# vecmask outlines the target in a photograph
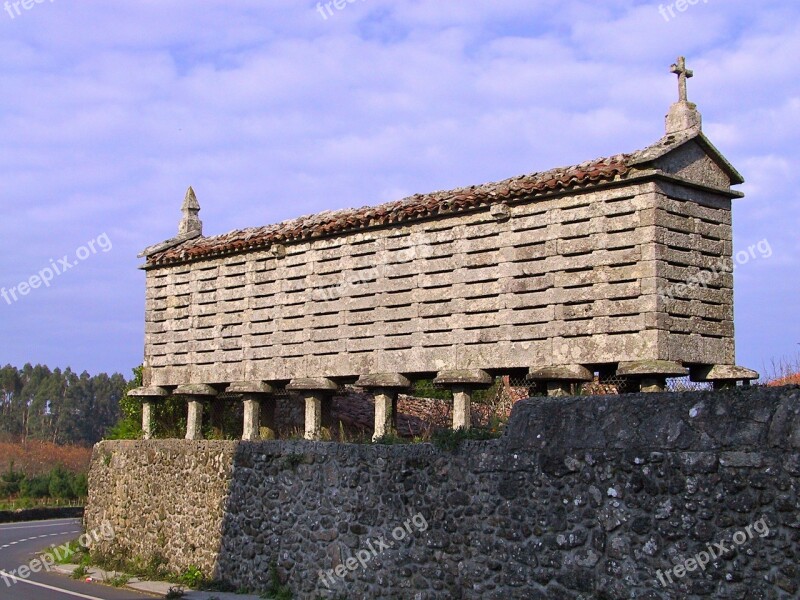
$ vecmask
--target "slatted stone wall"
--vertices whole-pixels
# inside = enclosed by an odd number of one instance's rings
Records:
[[[665,314],[664,327],[669,333],[668,353],[665,359],[686,363],[707,363],[710,356],[715,363],[732,363],[734,354],[733,299],[731,200],[717,196],[668,184],[663,184],[656,206],[656,237],[659,254],[658,268],[663,302],[659,307]]]
[[[565,364],[603,365],[632,360],[667,359],[711,364],[732,362],[731,280],[723,277],[716,288],[688,291],[670,301],[658,296],[663,287],[684,280],[685,275],[731,254],[730,201],[714,197],[701,198],[704,204],[686,200],[684,188],[666,191],[661,183],[651,182],[601,188],[511,205],[509,220],[498,219],[488,210],[285,245],[285,257],[268,250],[155,268],[147,271],[146,362],[149,384],[170,385],[192,382],[221,383],[240,380],[280,381],[300,377],[348,377],[379,372],[428,373],[450,369],[480,368],[499,371]],[[698,347],[684,347],[701,339]]]

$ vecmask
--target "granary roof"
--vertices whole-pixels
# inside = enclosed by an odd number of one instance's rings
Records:
[[[690,141],[697,142],[729,176],[733,184],[744,182],[742,177],[700,131],[696,129],[667,135],[656,143],[636,152],[597,159],[576,165],[514,177],[497,182],[423,194],[417,194],[404,199],[375,206],[322,212],[285,221],[276,224],[239,230],[213,237],[175,238],[148,248],[139,255],[147,258],[145,269],[217,256],[268,248],[275,244],[341,235],[361,230],[388,226],[489,207],[496,204],[529,201],[537,197],[587,188],[606,183],[628,179],[636,173],[643,174],[653,162]]]

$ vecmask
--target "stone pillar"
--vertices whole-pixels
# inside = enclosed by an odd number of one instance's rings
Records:
[[[452,390],[453,396],[453,429],[471,429],[471,407],[472,389],[468,386],[453,386]]]
[[[691,380],[697,382],[712,383],[713,389],[718,390],[731,389],[737,387],[738,382],[742,382],[744,386],[749,386],[751,381],[759,379],[760,375],[756,371],[739,366],[731,365],[703,365],[705,366],[691,367],[690,372]]]
[[[152,386],[150,387],[142,387],[133,389],[128,392],[128,396],[139,398],[142,403],[142,421],[143,439],[148,440],[152,438],[153,434],[153,411],[155,402],[169,395],[166,389],[159,387]]]
[[[152,439],[153,431],[153,402],[148,400],[142,400],[142,423],[143,439],[146,440]]]
[[[399,391],[410,387],[411,383],[406,377],[400,374],[371,374],[362,376],[358,379],[355,385],[373,391],[375,403],[373,441],[387,435],[397,434],[397,398]]]
[[[580,365],[564,365],[539,368],[530,368],[527,380],[535,382],[543,382],[546,386],[548,397],[560,397],[572,395],[572,384],[594,381],[593,373],[585,367]]]
[[[274,391],[271,385],[260,381],[255,382],[236,382],[229,385],[225,392],[231,394],[240,394],[244,405],[243,430],[242,440],[260,440],[261,414],[262,405],[266,405]],[[274,428],[274,402],[271,402],[272,410],[272,419],[269,426]]]
[[[453,417],[453,429],[469,429],[471,425],[471,405],[472,393],[478,389],[484,389],[491,386],[494,380],[485,370],[454,370],[439,372],[434,380],[435,384],[443,385],[450,388],[454,396]]]
[[[683,377],[688,375],[688,370],[678,363],[660,360],[646,360],[620,363],[617,370],[617,375],[638,381],[641,392],[651,393],[666,391],[666,379],[672,377]]]
[[[321,439],[323,420],[323,403],[330,404],[332,396],[339,387],[335,382],[326,378],[298,378],[291,381],[286,387],[287,391],[300,393],[305,398],[305,440],[317,440]]]
[[[187,402],[188,408],[186,431],[185,439],[190,440],[198,440],[202,439],[203,402],[195,397],[191,397]]]
[[[244,404],[243,427],[242,439],[247,441],[260,439],[260,412],[261,404],[257,396],[253,395],[243,395],[242,399]]]
[[[304,395],[305,403],[304,438],[308,440],[317,440],[321,439],[322,423],[322,411],[323,393],[314,391],[306,391]]]
[[[209,385],[205,384],[184,384],[175,389],[174,395],[186,397],[188,408],[186,434],[185,438],[188,440],[197,440],[202,439],[203,400],[216,397],[217,391]]]

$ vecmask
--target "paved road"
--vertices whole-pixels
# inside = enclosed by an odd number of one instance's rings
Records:
[[[89,584],[60,575],[43,572],[30,575],[27,579],[15,582],[9,577],[2,576],[31,562],[42,550],[53,544],[59,545],[76,538],[81,534],[81,524],[79,519],[63,519],[58,520],[5,524],[0,526],[0,600],[74,600],[79,597],[85,600],[141,600],[152,597],[131,591],[115,589],[97,584]]]

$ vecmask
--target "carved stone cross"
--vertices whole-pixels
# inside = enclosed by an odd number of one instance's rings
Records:
[[[677,63],[671,66],[671,72],[678,75],[679,81],[679,101],[686,102],[688,101],[687,88],[687,79],[688,79],[694,76],[693,71],[686,68],[686,59],[682,56],[678,58]]]

